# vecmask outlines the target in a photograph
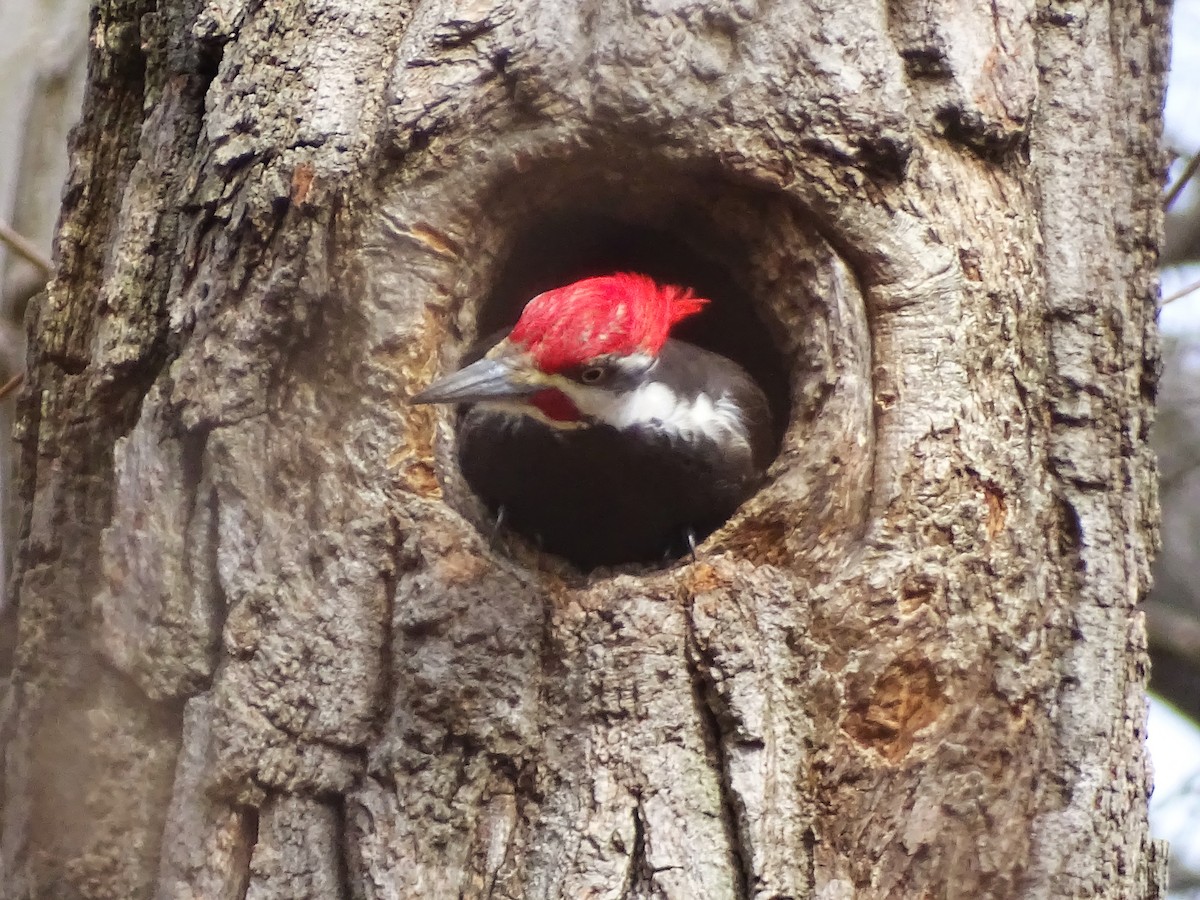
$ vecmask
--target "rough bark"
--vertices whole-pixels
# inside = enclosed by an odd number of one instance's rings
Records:
[[[283,2],[106,0],[96,8],[90,88],[57,246],[62,270],[36,316],[37,341],[21,431],[25,511],[18,583],[20,629],[6,751],[1,893],[8,897],[475,897],[544,898],[1156,897],[1164,858],[1145,830],[1143,595],[1157,511],[1146,435],[1157,363],[1154,318],[1165,6],[1149,3],[825,3]],[[450,415],[405,407],[403,400],[541,286],[612,264],[688,281],[715,301],[706,340],[755,367],[788,419],[769,485],[702,547],[699,561],[581,577],[517,541],[490,547],[486,523],[454,471]]]

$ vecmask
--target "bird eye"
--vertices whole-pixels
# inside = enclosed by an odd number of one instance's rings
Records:
[[[594,384],[602,380],[606,373],[605,368],[598,366],[593,366],[585,369],[581,372],[580,377],[581,381],[586,384]]]

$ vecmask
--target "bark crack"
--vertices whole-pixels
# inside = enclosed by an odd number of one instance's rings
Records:
[[[392,710],[396,679],[394,653],[395,629],[394,620],[397,589],[399,580],[402,574],[413,569],[416,561],[410,555],[406,557],[404,548],[405,534],[396,517],[391,518],[392,543],[392,568],[381,572],[384,589],[384,604],[379,657],[378,706],[373,731],[377,739],[383,735],[388,725]]]
[[[734,875],[734,900],[750,900],[753,875],[748,837],[740,826],[742,819],[733,787],[726,745],[727,736],[721,726],[723,705],[717,693],[716,685],[709,668],[711,662],[705,659],[696,635],[694,622],[689,614],[688,621],[687,664],[696,708],[709,760],[720,776],[721,816],[726,832]]]
[[[624,893],[627,897],[652,896],[653,884],[653,871],[646,856],[646,830],[643,810],[640,796],[632,810],[634,830],[634,837],[629,859],[630,878]]]
[[[202,583],[207,588],[204,600],[209,639],[207,677],[188,694],[192,696],[210,689],[221,657],[221,643],[229,613],[229,603],[220,576],[219,557],[221,541],[220,522],[220,503],[217,488],[205,477],[209,431],[205,430],[184,431],[180,439],[180,464],[186,507],[184,518],[186,534],[191,534],[198,515],[205,516],[202,554],[185,553],[183,559],[186,582],[193,590]]]
[[[258,808],[253,806],[242,806],[241,810],[242,820],[242,833],[245,838],[244,853],[238,860],[240,881],[238,886],[237,895],[241,900],[246,900],[251,881],[252,873],[251,867],[255,849],[257,845],[259,836],[260,813]]]
[[[351,883],[351,847],[348,837],[347,823],[346,798],[344,794],[339,793],[331,796],[330,803],[334,819],[334,828],[333,841],[335,849],[334,868],[339,891],[339,897],[348,900],[355,896]]]

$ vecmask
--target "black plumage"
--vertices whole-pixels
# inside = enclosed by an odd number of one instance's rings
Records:
[[[668,339],[653,366],[637,377],[660,382],[683,399],[706,393],[714,402],[722,398],[735,405],[744,428],[744,439],[724,429],[678,433],[652,422],[620,428],[601,422],[570,429],[559,429],[532,417],[479,405],[464,407],[458,426],[458,457],[465,479],[494,514],[503,514],[503,524],[583,569],[633,562],[655,562],[687,552],[690,534],[699,541],[725,521],[758,487],[773,451],[774,437],[767,400],[758,385],[734,361],[690,344]]]

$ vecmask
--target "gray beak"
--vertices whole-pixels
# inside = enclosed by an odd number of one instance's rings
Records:
[[[525,397],[537,392],[541,386],[527,383],[521,376],[526,374],[524,368],[511,360],[483,358],[456,372],[438,380],[411,398],[409,402],[414,404],[464,403]]]

